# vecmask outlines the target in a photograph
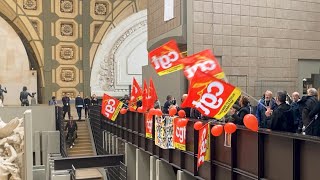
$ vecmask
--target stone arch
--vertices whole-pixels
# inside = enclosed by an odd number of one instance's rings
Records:
[[[41,103],[41,91],[44,86],[43,61],[43,53],[42,36],[42,32],[37,32],[32,24],[31,20],[24,11],[19,4],[15,1],[8,0],[0,1],[0,18],[4,19],[13,29],[17,34],[22,42],[23,45],[26,51],[29,63],[29,70],[34,70],[34,72],[37,76],[37,87],[36,91],[38,92],[38,98]]]
[[[122,96],[125,94],[129,93],[129,86],[134,76],[138,81],[142,82],[142,66],[147,64],[148,59],[147,52],[147,10],[144,10],[131,15],[122,21],[114,28],[104,35],[100,45],[98,48],[93,61],[91,75],[90,86],[92,94],[103,95],[103,93],[107,93],[113,96]]]

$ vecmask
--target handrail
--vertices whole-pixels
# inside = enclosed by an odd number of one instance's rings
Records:
[[[119,164],[124,161],[124,155],[122,154],[116,154],[114,155],[106,155],[96,156],[76,157],[69,157],[57,159],[54,159],[54,170],[62,170],[69,169],[73,166],[78,169],[81,168],[93,168],[102,167],[117,166],[121,165]]]
[[[67,157],[68,155],[67,153],[66,142],[64,130],[64,121],[62,115],[62,107],[58,106],[55,106],[56,118],[56,127],[57,125],[56,129],[60,131],[60,152],[62,156],[63,157]]]

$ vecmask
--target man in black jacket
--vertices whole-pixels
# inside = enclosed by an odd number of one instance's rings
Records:
[[[317,104],[309,114],[309,118],[312,119],[314,119],[313,128],[312,134],[310,135],[316,136],[320,136],[320,102],[319,100]]]
[[[67,114],[68,112],[68,116],[69,120],[71,116],[70,109],[70,101],[69,94],[65,93],[63,99],[62,97],[63,109],[63,119],[65,119],[66,112]]]
[[[281,131],[294,132],[295,132],[294,127],[293,113],[292,109],[290,105],[286,104],[286,93],[281,91],[277,93],[276,100],[278,107],[273,111],[270,109],[268,109],[265,113],[266,116],[271,118],[271,120],[270,127],[267,127],[273,130]]]
[[[70,116],[69,121],[67,123],[65,127],[65,131],[67,131],[68,130],[66,138],[67,143],[68,143],[70,148],[71,148],[75,145],[74,142],[77,137],[77,129],[78,129],[76,121],[74,121],[72,116]]]
[[[81,120],[82,109],[84,108],[84,101],[82,97],[81,98],[80,93],[75,99],[75,104],[78,116],[78,120]]]
[[[85,114],[85,118],[89,117],[88,116],[89,107],[91,103],[91,101],[89,97],[87,95],[84,100],[84,104]]]
[[[317,90],[314,88],[309,88],[307,91],[307,96],[303,96],[300,101],[298,101],[300,113],[301,113],[301,117],[303,126],[301,124],[300,127],[302,126],[302,130],[308,135],[312,135],[313,130],[315,127],[314,123],[314,119],[310,119],[309,114],[313,109],[316,105],[318,101],[316,97],[317,95]]]

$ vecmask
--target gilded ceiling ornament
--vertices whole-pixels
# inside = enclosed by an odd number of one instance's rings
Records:
[[[61,26],[61,35],[64,36],[73,36],[73,24],[66,23],[62,23]]]
[[[60,0],[60,11],[66,13],[73,13],[73,0]]]
[[[37,0],[24,0],[23,3],[23,8],[29,10],[36,10],[37,8]]]

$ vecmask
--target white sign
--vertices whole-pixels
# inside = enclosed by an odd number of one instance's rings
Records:
[[[174,18],[174,0],[164,0],[164,21],[168,21]]]

